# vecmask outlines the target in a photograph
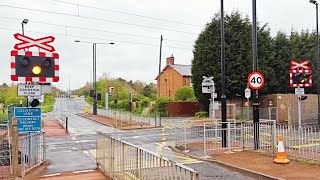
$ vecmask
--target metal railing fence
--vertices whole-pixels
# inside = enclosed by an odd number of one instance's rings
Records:
[[[198,172],[188,167],[174,162],[168,159],[155,154],[147,150],[123,141],[121,141],[101,132],[98,132],[97,138],[97,149],[96,153],[97,163],[103,171],[114,179],[122,179],[120,180],[132,179],[165,180],[173,179],[180,180],[198,180],[199,176]]]
[[[175,127],[175,144],[178,146],[184,146],[185,150],[187,150],[187,146],[188,144],[198,142],[202,140],[204,136],[204,126],[202,125],[196,125],[188,124],[187,121],[184,121],[184,126],[182,127]]]
[[[3,178],[7,178],[11,176],[12,174],[12,169],[11,148],[11,141],[9,133],[9,128],[8,123],[6,124],[0,124],[0,179]]]
[[[254,143],[254,136],[255,132],[259,132],[259,139],[258,137],[259,145],[259,149],[274,154],[275,152],[275,148],[277,144],[277,136],[275,131],[276,125],[276,121],[274,120],[260,120],[260,122],[259,123],[249,122],[243,122],[242,125],[243,148],[244,149],[251,150],[255,148]]]
[[[59,122],[64,129],[66,129],[66,132],[68,132],[68,119],[67,115],[66,115],[62,113],[60,114],[59,114],[55,117]]]
[[[235,149],[239,149],[243,146],[242,143],[243,143],[241,133],[241,128],[237,126],[239,125],[237,123],[225,122],[226,123],[212,124],[204,124],[204,136],[203,141],[204,149],[204,153],[205,157],[207,155],[207,151],[214,150],[218,150],[225,149],[231,152],[231,150]],[[225,146],[223,146],[222,141],[223,133],[226,137],[226,141]],[[223,128],[222,124],[226,124],[227,128]]]
[[[41,133],[31,134],[24,136],[19,137],[19,163],[21,166],[21,172],[23,176],[26,171],[27,171],[35,166],[36,166],[44,161],[45,161],[45,141],[43,132],[39,132]]]
[[[41,133],[36,133],[28,135],[24,135],[19,136],[18,149],[18,163],[20,167],[19,169],[23,177],[26,172],[41,163],[45,161],[45,147],[44,136],[43,132],[39,132]],[[0,178],[4,178],[6,179],[12,177],[13,174],[12,169],[12,139],[9,134],[9,129],[8,124],[0,124]]]
[[[277,124],[276,132],[278,135],[282,135],[284,140],[284,144],[287,155],[305,159],[314,160],[320,161],[320,126],[302,126],[300,129],[298,126],[278,125]]]
[[[134,125],[139,125],[143,126],[144,125],[149,125],[160,126],[161,124],[159,113],[150,113],[146,115],[141,115],[143,114],[137,115],[133,114],[129,112],[124,111],[112,110],[111,109],[107,110],[102,109],[98,109],[98,115],[104,116],[113,119],[113,123],[114,127],[124,127]]]
[[[305,159],[315,160],[320,161],[320,126],[304,126],[300,128],[296,126],[282,125],[277,125],[274,120],[262,120],[258,123],[248,122],[243,122],[235,123],[227,122],[227,128],[222,128],[222,123],[216,123],[205,124],[202,129],[197,126],[186,126],[183,128],[176,128],[175,131],[176,136],[175,141],[175,146],[184,146],[185,150],[186,150],[193,145],[203,144],[203,152],[205,156],[215,150],[233,151],[238,150],[251,150],[255,149],[254,143],[254,132],[259,130],[259,136],[258,140],[259,144],[259,150],[269,154],[275,154],[277,149],[277,136],[282,135],[284,140],[285,150],[287,155]],[[225,147],[222,146],[222,134],[225,133],[227,141]]]
[[[259,108],[259,119],[266,120],[274,120],[278,121],[278,108],[276,107],[269,107],[265,108]],[[235,118],[236,120],[245,121],[251,121],[253,118],[253,112],[252,114],[253,108],[251,107],[237,107],[235,113]]]

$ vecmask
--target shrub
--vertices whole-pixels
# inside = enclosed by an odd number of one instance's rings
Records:
[[[92,98],[90,96],[87,96],[86,95],[85,100],[87,103],[92,105]]]
[[[193,89],[187,86],[183,86],[179,88],[176,93],[175,98],[176,100],[181,101],[185,101],[189,100],[190,102],[190,99],[195,99],[195,97]]]
[[[139,105],[139,107],[141,107],[145,108],[149,106],[150,102],[151,102],[149,98],[142,98],[144,99],[140,100]]]
[[[201,112],[197,112],[195,113],[195,117],[199,118],[203,118],[208,117],[208,112],[204,111],[199,111]]]
[[[163,98],[159,98],[156,102],[156,106],[157,110],[160,114],[163,117],[168,116],[167,107],[168,102],[171,102],[172,100],[172,99],[165,97]]]
[[[120,100],[122,101],[118,101],[117,108],[117,109],[128,110],[126,111],[130,110],[130,104],[129,100]]]

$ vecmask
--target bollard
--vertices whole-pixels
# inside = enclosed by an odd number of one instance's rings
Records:
[[[66,117],[65,126],[67,134],[68,132],[68,117]]]

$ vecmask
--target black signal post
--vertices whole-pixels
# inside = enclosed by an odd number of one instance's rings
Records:
[[[256,0],[252,0],[253,23],[252,30],[252,40],[253,58],[253,71],[257,72],[258,70],[258,57],[257,38],[257,26],[256,7]],[[254,132],[254,147],[255,149],[259,149],[259,104],[258,97],[259,99],[258,90],[254,90],[253,93],[253,114]]]

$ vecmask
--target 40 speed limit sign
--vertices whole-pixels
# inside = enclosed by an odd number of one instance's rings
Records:
[[[260,89],[264,86],[265,82],[264,77],[260,72],[252,72],[248,77],[248,83],[250,88],[255,90],[259,90]]]

